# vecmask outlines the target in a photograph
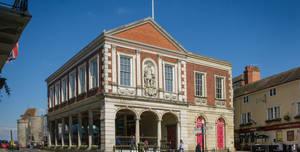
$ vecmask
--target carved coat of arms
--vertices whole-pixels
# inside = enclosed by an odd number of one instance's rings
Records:
[[[150,96],[155,96],[157,94],[156,81],[155,68],[152,62],[148,61],[146,63],[145,61],[144,68],[144,91],[145,95]]]

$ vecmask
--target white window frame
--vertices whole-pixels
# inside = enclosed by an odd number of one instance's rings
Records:
[[[73,70],[73,71],[69,73],[69,83],[68,84],[69,88],[68,86],[69,90],[69,99],[71,99],[75,97],[76,97],[76,91],[77,87],[76,78],[76,70]],[[73,96],[71,93],[72,89],[71,88],[71,75],[73,75],[73,73],[75,77],[74,80],[75,80],[74,89],[75,91]]]
[[[78,71],[77,75],[79,76],[77,76],[78,80],[77,79],[78,85],[78,94],[81,94],[86,92],[87,84],[87,80],[86,82],[87,78],[86,65],[86,63],[81,64],[77,69]],[[80,69],[83,68],[84,70],[84,86],[85,84],[84,90],[81,90],[81,85],[80,78],[81,74],[80,76]],[[99,69],[98,70],[99,72]]]
[[[275,106],[267,108],[267,120],[272,120],[276,119],[281,118],[280,106]],[[269,114],[269,109],[271,111]]]
[[[226,98],[226,77],[225,76],[215,75],[215,80],[214,78],[215,85],[215,89],[214,87],[215,93],[215,99],[220,100],[225,100]],[[221,93],[222,97],[220,98],[217,97],[217,78],[222,78],[223,79],[222,88],[222,92]]]
[[[241,116],[241,120],[240,124],[246,124],[251,122],[251,116],[252,116],[251,112],[245,112],[247,113],[242,113]]]
[[[49,108],[55,107],[54,106],[54,86],[53,85],[49,87]]]
[[[163,83],[164,91],[167,93],[177,93],[177,83],[178,85],[177,81],[178,83],[177,76],[178,72],[177,68],[178,64],[176,63],[169,62],[165,61],[162,61],[162,67]],[[170,92],[166,91],[166,87],[165,76],[165,67],[166,63],[167,65],[171,65],[173,68],[173,88],[172,92]]]
[[[55,84],[54,95],[55,100],[54,98],[55,103],[54,101],[55,104],[54,105],[56,106],[60,104],[60,89],[61,85],[60,87],[60,82],[56,82]]]
[[[248,103],[249,101],[249,96],[247,95],[248,96],[244,96],[243,99],[243,103]]]
[[[269,96],[276,96],[277,94],[277,89],[275,88],[271,88],[269,91]]]
[[[135,76],[136,78],[135,70],[136,72],[136,65],[135,60],[136,62],[136,56],[132,54],[128,54],[121,52],[117,52],[118,60],[118,85],[122,87],[135,87],[136,85]],[[123,85],[121,85],[121,71],[120,64],[121,56],[125,56],[130,58],[131,69],[130,70],[130,84],[129,86]]]
[[[96,55],[90,59],[89,62],[89,70],[88,68],[89,74],[89,79],[88,77],[89,81],[89,90],[94,89],[98,87],[99,87],[100,77],[99,78],[100,73],[99,68],[99,55]],[[96,60],[97,62],[97,68],[98,72],[97,77],[98,77],[97,79],[96,86],[93,87],[92,84],[93,79],[92,81],[91,70],[92,70],[91,65],[92,61],[93,61]]]
[[[300,114],[300,102],[296,102],[297,105],[296,110],[296,115],[299,116]]]
[[[63,79],[62,77],[61,84],[61,102],[63,103],[68,100],[68,80],[66,75]],[[66,86],[65,85],[66,91],[66,96],[64,96],[64,92],[63,94],[64,88],[63,87],[64,83]],[[63,82],[65,81],[66,83]]]
[[[207,78],[207,73],[198,71],[194,71],[194,90],[195,96],[200,97],[207,97],[207,93],[206,89],[207,91],[206,87],[207,89],[207,85],[206,81],[207,83],[206,76]],[[204,94],[200,95],[197,95],[197,92],[196,85],[197,87],[196,82],[196,74],[202,74],[203,76],[202,84],[202,88],[200,89],[202,89],[202,93]]]

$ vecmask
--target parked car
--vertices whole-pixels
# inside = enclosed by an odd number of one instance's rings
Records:
[[[7,140],[4,140],[0,141],[0,148],[4,149],[8,149],[9,147],[9,142]]]

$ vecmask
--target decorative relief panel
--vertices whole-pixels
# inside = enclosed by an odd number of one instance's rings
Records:
[[[207,100],[208,99],[204,98],[195,97],[195,100],[197,104],[206,105],[207,104]]]
[[[215,103],[216,101],[216,106],[226,107],[225,106],[225,100],[216,100]]]
[[[157,71],[155,66],[153,62],[149,60],[150,61],[146,61],[143,66],[143,85],[144,95],[148,96],[153,97],[157,96],[157,78],[156,71]]]
[[[135,95],[135,89],[133,88],[118,88],[118,93],[122,95],[131,95],[129,96]]]

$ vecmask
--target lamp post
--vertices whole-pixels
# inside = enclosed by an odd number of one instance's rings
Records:
[[[204,125],[202,123],[201,127],[202,137],[202,144],[201,149],[202,147],[202,152],[204,152]]]

